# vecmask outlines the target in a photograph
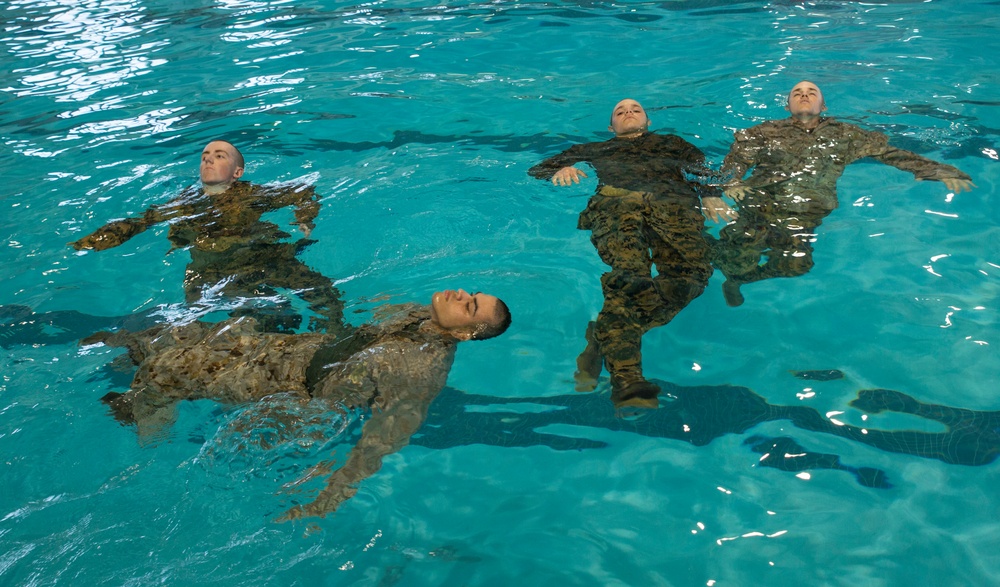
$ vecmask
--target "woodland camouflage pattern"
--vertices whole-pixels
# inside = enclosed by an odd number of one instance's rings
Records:
[[[616,402],[628,399],[619,393],[625,386],[644,380],[641,365],[641,337],[648,329],[665,324],[704,290],[712,271],[700,199],[704,197],[721,197],[719,190],[696,180],[712,175],[704,166],[705,156],[696,147],[678,136],[646,133],[634,139],[616,137],[605,142],[576,145],[530,169],[528,174],[541,179],[550,179],[560,168],[582,162],[590,163],[597,172],[599,188],[579,217],[578,228],[592,231],[591,239],[602,259],[612,269],[601,278],[605,302],[597,320],[594,335],[612,378],[613,398]],[[651,276],[654,263],[658,274]]]

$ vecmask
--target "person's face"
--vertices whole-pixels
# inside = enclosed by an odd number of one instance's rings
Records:
[[[825,102],[821,90],[814,84],[807,81],[802,81],[793,87],[788,97],[787,109],[794,117],[817,117],[822,112],[826,110]]]
[[[472,334],[480,324],[494,322],[498,300],[495,296],[482,293],[470,294],[461,289],[437,292],[433,294],[431,304],[431,317],[434,323],[445,329],[461,333]]]
[[[231,184],[243,174],[244,168],[238,165],[236,152],[233,146],[223,141],[213,141],[206,146],[202,154],[200,170],[202,184],[209,185]]]
[[[630,99],[626,99],[619,102],[613,109],[609,129],[618,136],[631,134],[645,131],[649,125],[649,120],[643,108],[637,101]]]

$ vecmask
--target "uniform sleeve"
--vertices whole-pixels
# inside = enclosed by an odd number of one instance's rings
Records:
[[[718,173],[706,166],[706,158],[703,152],[696,146],[680,137],[675,137],[676,143],[677,158],[684,163],[684,172],[690,177],[689,181],[693,184],[700,198],[713,197],[722,197],[722,192],[712,184],[719,183],[720,178]]]
[[[548,180],[552,178],[558,170],[582,162],[591,160],[590,150],[587,145],[575,145],[561,153],[545,160],[529,169],[528,174],[538,179]]]
[[[722,164],[721,173],[723,182],[730,185],[740,183],[750,169],[756,165],[755,156],[759,141],[757,136],[750,128],[734,132],[734,140]]]
[[[169,219],[175,215],[170,212],[175,209],[168,203],[164,206],[156,206],[147,210],[142,217],[125,219],[112,221],[98,229],[95,232],[69,244],[77,250],[88,249],[100,251],[118,246],[146,230],[151,226]]]
[[[446,351],[426,349],[418,343],[411,343],[404,353],[414,358],[413,369],[400,370],[387,368],[383,365],[373,365],[371,371],[380,398],[387,398],[386,404],[379,409],[378,398],[371,418],[363,426],[361,438],[351,451],[344,465],[331,474],[325,487],[313,502],[292,509],[285,515],[286,519],[308,516],[322,516],[336,510],[340,504],[356,494],[358,484],[377,472],[381,467],[384,457],[395,453],[408,444],[412,435],[418,431],[426,418],[431,403],[445,384],[452,355]],[[432,357],[418,357],[432,352]]]
[[[278,187],[267,187],[264,194],[269,200],[269,206],[272,210],[294,205],[295,224],[303,224],[313,228],[313,222],[319,213],[320,205],[313,185],[297,184],[295,185],[285,185]]]
[[[865,131],[859,150],[855,158],[870,157],[901,170],[911,172],[917,180],[932,180],[955,179],[970,180],[969,176],[957,168],[949,165],[937,162],[912,152],[890,146],[885,134],[875,131]]]

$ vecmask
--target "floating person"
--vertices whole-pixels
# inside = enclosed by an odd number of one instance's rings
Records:
[[[835,185],[849,163],[868,157],[913,174],[917,179],[942,181],[949,190],[956,193],[973,188],[970,176],[956,168],[889,145],[886,135],[822,116],[827,109],[822,92],[816,84],[802,80],[789,93],[786,108],[791,115],[788,119],[769,121],[735,133],[735,139],[722,165],[722,173],[728,180],[723,187],[726,194],[740,203],[738,219],[721,230],[713,262],[726,276],[722,291],[729,306],[743,304],[742,285],[774,277],[793,277],[806,274],[813,266],[812,252],[817,228],[825,217],[839,205]]]
[[[309,240],[320,205],[311,185],[260,186],[243,180],[245,161],[239,150],[228,141],[214,140],[207,145],[202,154],[200,168],[201,186],[192,186],[166,204],[151,207],[140,217],[112,221],[92,233],[69,244],[77,250],[105,250],[120,245],[158,223],[170,223],[168,237],[174,248],[189,249],[191,256],[184,278],[186,301],[193,304],[209,292],[235,299],[243,298],[256,299],[274,295],[282,288],[295,291],[316,315],[310,319],[309,330],[338,329],[343,328],[343,305],[338,291],[327,277],[307,267],[296,255],[315,241]],[[293,243],[281,240],[292,236],[273,223],[260,220],[264,213],[294,205],[295,222],[305,238]],[[256,312],[266,330],[296,328],[294,317],[291,326],[279,310],[266,319],[264,310]]]
[[[489,339],[506,331],[512,319],[509,310],[501,299],[486,294],[452,290],[434,293],[430,305],[407,304],[383,310],[392,314],[381,322],[364,324],[345,336],[326,333],[261,333],[252,317],[231,318],[218,323],[195,322],[180,326],[165,324],[140,332],[101,332],[82,342],[125,347],[138,369],[127,393],[110,392],[103,398],[119,421],[136,425],[141,442],[158,439],[174,421],[177,403],[182,400],[207,399],[231,403],[257,401],[276,393],[296,394],[303,401],[314,399],[332,402],[341,409],[372,409],[373,414],[363,426],[361,437],[342,467],[333,472],[315,501],[293,508],[285,517],[320,516],[331,512],[357,491],[357,484],[380,469],[383,457],[401,449],[421,426],[431,402],[445,385],[458,341]]]
[[[598,188],[579,218],[578,228],[591,231],[591,240],[603,261],[612,268],[600,278],[605,301],[596,321],[587,327],[587,346],[577,361],[577,390],[593,390],[604,364],[611,375],[612,401],[619,407],[656,408],[659,388],[644,378],[641,363],[641,338],[649,329],[667,324],[681,310],[702,293],[712,273],[710,246],[706,238],[704,214],[713,220],[730,220],[735,217],[718,190],[692,177],[709,177],[702,151],[677,135],[649,133],[650,120],[639,102],[626,98],[613,107],[609,129],[616,136],[604,142],[575,145],[529,169],[529,174],[559,186],[577,185],[586,173],[573,165],[587,162],[597,171]],[[658,275],[651,276],[654,264]]]

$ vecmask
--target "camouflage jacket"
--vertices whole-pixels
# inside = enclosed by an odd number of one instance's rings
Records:
[[[434,394],[444,386],[454,355],[455,340],[421,328],[430,318],[429,310],[416,304],[400,306],[388,319],[359,327],[349,336],[337,340],[336,335],[318,333],[284,334],[259,332],[253,318],[233,318],[217,323],[195,322],[179,326],[163,325],[137,333],[116,333],[102,338],[108,344],[128,347],[131,359],[139,367],[131,386],[133,392],[150,392],[158,397],[176,400],[204,398],[233,403],[255,401],[279,392],[329,399],[350,407],[387,406],[413,394]]]
[[[912,174],[919,180],[939,180],[948,178],[969,179],[967,175],[954,167],[936,162],[911,152],[890,146],[884,133],[864,130],[854,125],[837,121],[831,118],[822,118],[816,128],[809,130],[792,117],[784,120],[769,121],[748,129],[737,131],[732,146],[723,163],[722,174],[730,180],[726,185],[744,185],[779,200],[784,207],[828,213],[837,207],[836,183],[848,165],[867,156]],[[749,170],[750,178],[743,179]]]
[[[311,186],[301,185],[264,186],[238,181],[222,194],[205,194],[201,188],[191,187],[168,203],[149,208],[141,217],[112,221],[91,234],[71,244],[74,248],[102,250],[118,246],[156,224],[166,222],[170,224],[168,236],[174,248],[194,247],[206,251],[223,251],[234,245],[245,245],[257,243],[273,243],[290,235],[274,224],[260,221],[262,214],[291,205],[295,206],[295,224],[312,227],[320,205]]]
[[[579,144],[532,167],[528,172],[531,176],[541,179],[550,179],[559,169],[582,162],[588,162],[597,172],[598,188],[610,187],[637,192],[646,192],[675,198],[688,199],[697,205],[699,197],[721,196],[717,189],[698,180],[713,175],[705,166],[705,155],[696,147],[679,136],[645,133],[634,139],[616,137],[604,142]]]
[[[334,511],[339,504],[353,495],[359,482],[378,471],[384,457],[406,446],[425,420],[430,404],[445,385],[454,356],[456,340],[424,326],[431,320],[428,308],[413,304],[399,306],[388,319],[362,326],[341,341],[328,334],[277,334],[257,332],[253,318],[236,318],[213,324],[198,322],[182,326],[161,326],[135,334],[117,333],[99,337],[105,343],[128,347],[131,359],[140,366],[129,392],[109,401],[116,413],[137,423],[141,438],[160,432],[173,421],[174,408],[178,400],[204,398],[233,403],[255,401],[278,392],[330,400],[332,409],[372,408],[372,416],[363,424],[361,437],[344,464],[330,475],[326,485],[313,502],[291,509],[285,516],[322,515]]]

